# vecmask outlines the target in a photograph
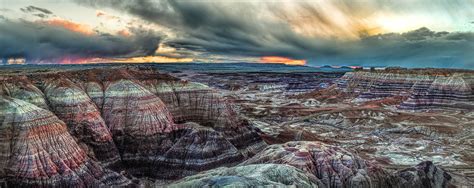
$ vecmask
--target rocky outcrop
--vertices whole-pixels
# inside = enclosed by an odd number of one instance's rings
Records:
[[[258,164],[254,165],[250,165],[227,168],[219,168],[196,175],[185,178],[169,186],[170,187],[216,187],[305,187],[309,188],[320,187],[321,183],[314,176],[289,165],[275,164]]]
[[[0,87],[1,92],[0,113],[0,187],[4,180],[8,186],[76,186],[91,187],[131,185],[131,181],[120,174],[125,174],[130,177],[174,180],[187,177],[170,186],[185,187],[214,186],[282,186],[311,187],[409,187],[449,185],[450,177],[440,168],[427,163],[396,173],[390,173],[371,161],[364,160],[349,150],[319,142],[292,142],[276,145],[267,146],[258,135],[258,131],[237,115],[233,108],[219,92],[201,84],[177,80],[159,73],[155,70],[117,69],[91,69],[39,74],[35,75],[2,77]],[[320,117],[319,122],[329,124],[333,121],[340,121],[339,116],[365,118],[353,110],[345,112],[335,112],[331,115]],[[370,117],[368,121],[341,122],[349,124],[369,125],[384,114],[371,110],[363,113]],[[320,140],[318,136],[302,133],[287,135],[292,140],[310,139]],[[449,91],[441,84],[430,84],[428,88]],[[390,91],[379,96],[399,96],[404,92]],[[468,94],[467,83],[454,88]],[[15,82],[15,77],[22,78],[22,82]],[[383,92],[388,91],[381,87],[374,87]]]
[[[223,134],[209,127],[202,126],[195,123],[189,122],[180,126],[183,128],[174,132],[172,136],[168,136],[167,138],[175,138],[174,140],[170,140],[173,144],[162,153],[156,155],[158,160],[155,162],[155,166],[161,166],[154,171],[155,176],[168,179],[175,179],[195,174],[202,171],[222,166],[234,165],[244,159],[244,155],[230,142],[225,138]]]
[[[183,82],[169,76],[159,73],[155,70],[121,69],[91,69],[49,73],[33,74],[23,77],[26,84],[19,89],[27,91],[34,91],[36,98],[32,102],[40,100],[44,101],[44,111],[53,114],[63,121],[68,134],[74,141],[91,163],[100,164],[100,168],[108,168],[138,177],[148,177],[162,179],[177,179],[203,171],[222,166],[234,165],[256,153],[266,145],[253,128],[245,121],[239,118],[224,98],[206,86]],[[17,84],[11,79],[17,75],[1,77],[4,81],[0,86],[2,96],[9,96],[14,95],[12,85]],[[31,84],[30,80],[34,80],[35,84]],[[162,83],[170,84],[162,87]]]
[[[422,72],[418,74],[412,73],[371,72],[360,71],[356,72],[348,72],[338,80],[337,87],[345,92],[356,93],[356,97],[354,101],[358,102],[370,100],[377,100],[389,97],[401,96],[408,98],[398,105],[398,108],[404,110],[422,110],[443,109],[470,110],[474,109],[474,94],[473,90],[474,80],[474,74],[470,72],[445,74],[433,74],[435,73],[426,74]]]
[[[435,76],[426,75],[410,74],[387,73],[381,72],[366,72],[361,71],[357,72],[349,72],[339,79],[338,84],[337,82],[338,87],[342,89],[347,92],[353,92],[358,93],[357,99],[362,101],[367,100],[379,99],[387,97],[398,96],[409,96],[413,90],[426,90],[434,80]]]
[[[211,126],[221,126],[231,120],[226,119],[226,117],[230,117],[226,108],[228,104],[225,103],[218,93],[214,92],[206,86],[198,83],[190,82],[176,82],[172,83],[161,83],[156,87],[155,93],[166,103],[176,122],[185,122],[189,121]]]
[[[102,115],[113,136],[113,138],[124,162],[133,163],[137,162],[142,163],[153,158],[156,154],[160,144],[157,142],[156,135],[163,133],[168,133],[176,128],[174,124],[171,116],[166,107],[160,99],[139,85],[130,80],[120,80],[111,83],[105,88],[102,111]]]
[[[113,166],[120,162],[120,156],[114,143],[110,132],[103,119],[97,107],[85,92],[74,83],[66,78],[51,78],[44,81],[44,92],[54,114],[63,121],[65,122],[71,135],[78,139],[79,142],[87,144],[93,151],[93,155],[106,166]]]
[[[430,161],[426,161],[419,164],[414,167],[410,168],[397,172],[397,176],[401,178],[399,178],[400,187],[407,188],[429,187],[431,188],[454,187],[450,181],[452,179],[451,176],[442,169],[436,166]]]
[[[105,169],[86,155],[86,153],[76,142],[72,136],[68,133],[66,125],[53,114],[47,110],[38,107],[30,103],[18,99],[14,99],[0,95],[0,146],[0,177],[5,177],[7,184],[12,187],[88,187],[111,186],[122,186],[129,185],[130,181],[123,176],[115,172]]]
[[[393,187],[396,183],[395,178],[378,166],[364,160],[348,151],[338,147],[329,145],[319,142],[294,141],[283,144],[270,145],[264,150],[255,156],[246,161],[241,165],[268,163],[287,164],[295,167],[314,175],[327,187]]]
[[[364,160],[357,155],[349,151],[339,147],[315,141],[293,141],[281,144],[270,145],[264,150],[253,157],[240,164],[242,167],[252,164],[286,164],[295,167],[315,176],[323,187],[329,187],[333,188],[346,187],[356,188],[363,187],[378,187],[382,188],[391,187],[395,188],[402,187],[423,187],[427,188],[436,187],[449,187],[451,184],[451,176],[442,169],[429,161],[422,162],[414,167],[391,173],[380,166],[376,162]]]
[[[89,97],[96,105],[100,112],[102,110],[104,102],[104,91],[102,83],[91,81],[88,82],[79,82],[79,84],[81,84],[83,91],[85,91]]]
[[[112,133],[115,135],[125,131],[129,134],[146,135],[153,135],[159,133],[171,132],[175,128],[174,123],[170,113],[164,103],[156,96],[138,84],[130,80],[123,79],[109,84],[105,89],[102,110],[104,118]]]
[[[245,158],[220,132],[210,127],[206,127],[191,123],[180,125],[175,123],[173,114],[168,111],[168,105],[162,102],[161,98],[157,96],[141,85],[140,81],[127,79],[119,79],[121,80],[106,82],[105,87],[103,101],[102,113],[106,123],[111,131],[123,161],[130,173],[140,176],[145,176],[169,179],[175,179],[220,166],[232,164]],[[205,105],[203,102],[197,105]]]
[[[26,101],[39,107],[45,109],[49,109],[44,95],[41,90],[36,87],[26,76],[12,76],[10,77],[0,77],[0,94],[3,95],[8,96]]]
[[[212,89],[202,84],[191,82],[159,82],[147,80],[143,82],[145,86],[155,93],[167,106],[174,118],[175,122],[195,122],[207,127],[211,127],[215,130],[220,132],[242,153],[246,156],[252,156],[266,146],[266,145],[260,138],[256,131],[251,128],[246,121],[239,119],[237,114],[219,93]]]
[[[430,87],[425,90],[420,90],[416,91],[405,101],[400,105],[399,109],[414,110],[426,110],[439,108],[448,109],[459,109],[474,110],[474,92],[473,88],[474,84],[474,75],[464,75],[458,74],[453,76],[445,77],[438,77],[431,83]]]

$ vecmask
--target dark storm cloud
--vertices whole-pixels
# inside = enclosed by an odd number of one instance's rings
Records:
[[[182,48],[204,52],[229,55],[248,55],[253,56],[272,55],[276,55],[292,57],[305,57],[314,53],[304,49],[319,49],[319,53],[324,53],[333,54],[338,52],[324,47],[331,45],[321,38],[317,40],[301,36],[293,32],[289,26],[281,23],[266,22],[255,18],[253,14],[241,14],[240,11],[229,11],[225,8],[240,9],[245,9],[245,12],[257,12],[261,8],[257,6],[237,7],[224,7],[211,3],[204,3],[197,1],[163,1],[155,2],[144,0],[137,1],[77,1],[81,4],[96,7],[108,7],[117,9],[130,13],[150,22],[166,26],[175,29],[179,37],[168,40],[168,45],[177,48]]]
[[[226,55],[267,56],[282,56],[300,59],[308,59],[310,63],[319,64],[347,64],[370,65],[390,65],[419,66],[429,66],[433,64],[444,67],[473,65],[471,52],[473,48],[472,33],[458,33],[436,32],[426,28],[421,28],[417,30],[400,34],[394,33],[373,36],[361,35],[361,40],[343,40],[318,37],[310,37],[296,33],[285,23],[268,21],[258,18],[255,13],[262,9],[275,7],[249,6],[239,6],[236,2],[229,7],[225,7],[211,3],[204,3],[197,1],[164,1],[154,2],[146,0],[130,1],[79,1],[80,4],[96,7],[107,7],[130,13],[150,22],[173,28],[178,33],[178,37],[167,40],[168,45],[178,49],[184,49],[204,53]],[[314,9],[307,10],[314,15],[326,25],[332,24],[326,16]],[[360,10],[354,3],[344,3],[342,7],[350,11],[355,7]],[[384,7],[378,4],[375,6]],[[239,8],[244,10],[234,10]]]
[[[45,14],[39,13],[37,14],[33,14],[33,15],[41,18],[45,18],[49,17]]]
[[[49,25],[43,22],[13,21],[5,20],[0,22],[0,52],[0,58],[7,58],[19,57],[28,59],[26,60],[32,62],[43,60],[45,61],[68,57],[80,58],[95,57],[127,57],[154,54],[161,39],[161,35],[156,32],[130,28],[132,35],[129,37],[116,36],[108,34],[100,34],[88,35],[68,30],[62,27]]]
[[[47,9],[34,6],[28,6],[24,8],[20,8],[20,10],[26,13],[37,13],[39,12],[45,14],[52,14],[52,12],[51,11]]]
[[[307,59],[310,64],[332,64],[387,65],[400,63],[408,64],[414,61],[419,61],[416,66],[424,66],[434,62],[442,66],[472,66],[472,33],[457,33],[435,32],[426,28],[402,34],[388,34],[372,36],[365,35],[359,40],[344,40],[304,35],[295,32],[288,23],[283,20],[270,20],[259,17],[258,13],[264,10],[275,10],[279,7],[278,3],[263,4],[245,4],[237,1],[227,5],[222,3],[193,1],[160,1],[138,0],[134,1],[106,0],[99,1],[91,0],[75,0],[79,4],[99,8],[111,8],[134,15],[146,21],[167,27],[173,30],[177,37],[166,39],[166,43],[184,54],[174,54],[173,56],[186,56],[195,53],[207,55],[224,55],[253,56],[257,57],[266,56],[283,56],[298,59]],[[5,49],[0,52],[1,57],[12,56],[23,56],[42,59],[67,54],[73,54],[81,56],[102,56],[111,57],[115,56],[152,55],[161,38],[148,31],[135,30],[136,36],[131,39],[108,35],[102,35],[86,36],[59,28],[33,23],[1,23],[0,32],[0,48]],[[370,7],[381,9],[390,9],[401,6],[400,10],[412,10],[403,3],[387,6],[381,1],[374,1],[373,5],[362,6],[352,1],[341,1],[339,6],[343,11],[352,15],[359,14],[364,17],[365,13],[373,12]],[[330,16],[318,9],[305,9],[315,20],[328,28],[334,27],[334,23],[330,21]],[[27,12],[35,12],[36,16],[43,17],[53,13],[49,10],[29,5],[21,10]],[[437,7],[436,3],[430,4],[430,10],[436,10],[445,5]],[[278,17],[288,16],[277,11],[271,11]],[[352,27],[358,28],[360,23],[354,21]],[[448,13],[456,16],[456,11]],[[55,35],[47,34],[57,31]],[[352,10],[361,10],[356,13]]]
[[[421,28],[416,30],[400,34],[396,33],[392,33],[367,37],[351,43],[346,43],[349,45],[358,46],[351,51],[347,51],[338,57],[324,56],[320,58],[328,64],[331,62],[342,62],[339,64],[380,66],[385,65],[413,67],[452,67],[471,68],[474,64],[474,55],[472,51],[474,48],[474,33],[468,32],[461,33],[457,32],[450,33],[446,32],[435,32],[425,28]]]
[[[20,9],[22,12],[27,13],[40,18],[47,18],[51,15],[53,15],[53,12],[47,9],[34,6],[26,6],[28,7],[20,8]]]

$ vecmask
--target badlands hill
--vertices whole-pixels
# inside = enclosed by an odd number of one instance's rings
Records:
[[[365,160],[350,150],[318,141],[291,141],[286,143],[270,145],[263,140],[261,130],[251,125],[248,120],[237,113],[233,106],[218,91],[202,84],[179,79],[163,73],[152,67],[142,66],[70,69],[53,69],[46,71],[3,71],[0,77],[0,187],[77,187],[148,186],[151,182],[172,187],[270,186],[325,187],[446,187],[450,185],[451,177],[447,172],[428,161],[400,171],[388,171],[375,161]],[[456,82],[454,89],[462,92],[447,99],[464,104],[473,95],[466,90],[467,80],[463,77],[455,80],[432,80],[429,87],[440,92],[449,90],[442,84]],[[358,88],[372,87],[360,80],[366,80],[373,75],[346,75],[341,87],[351,82],[359,82]],[[393,95],[393,91],[374,86],[376,96]],[[393,81],[400,89],[409,86]],[[419,84],[423,85],[428,78],[422,77]],[[447,104],[435,100],[441,107]],[[471,108],[468,101],[466,108]]]

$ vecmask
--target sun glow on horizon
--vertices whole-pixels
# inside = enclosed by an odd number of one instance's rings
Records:
[[[264,56],[263,58],[262,56],[259,62],[262,63],[277,63],[289,65],[304,65],[306,64],[306,60],[298,60],[285,57],[273,56]]]
[[[108,63],[168,63],[187,62],[191,62],[194,60],[191,58],[177,58],[161,56],[140,56],[140,57],[120,58],[102,58],[94,59],[88,63],[103,63],[101,62]]]

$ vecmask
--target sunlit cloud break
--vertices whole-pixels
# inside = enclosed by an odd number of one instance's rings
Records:
[[[53,26],[59,26],[72,31],[84,34],[85,35],[91,35],[95,33],[92,28],[84,24],[81,24],[66,20],[62,19],[57,19],[57,18],[55,19],[47,20],[46,23]]]

